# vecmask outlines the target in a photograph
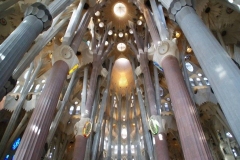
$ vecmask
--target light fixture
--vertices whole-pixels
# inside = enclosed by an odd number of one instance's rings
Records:
[[[142,21],[140,20],[138,20],[137,23],[138,25],[142,25]]]
[[[175,33],[175,37],[178,38],[181,36],[181,32],[177,31]]]
[[[118,35],[121,39],[123,37],[123,33],[121,32],[120,31]]]
[[[98,10],[96,13],[95,11],[95,16],[100,16],[100,12]]]
[[[127,10],[125,5],[122,3],[117,3],[115,4],[113,9],[115,14],[117,15],[115,16],[122,17],[126,14]]]
[[[117,49],[121,52],[125,50],[126,49],[126,45],[124,43],[120,43],[117,45]]]
[[[129,31],[130,34],[133,34],[133,30],[131,28]]]
[[[99,25],[99,27],[102,27],[100,28],[104,27],[104,23],[102,22],[100,22]]]
[[[112,29],[111,31],[110,29],[108,32],[108,35],[112,35],[113,33]]]
[[[192,48],[191,47],[187,47],[187,51],[188,53],[192,52]]]
[[[105,41],[105,46],[109,45],[108,44],[108,41]]]

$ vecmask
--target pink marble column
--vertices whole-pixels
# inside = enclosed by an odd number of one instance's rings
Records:
[[[166,139],[166,134],[164,133],[160,133],[157,135],[153,136],[155,139],[155,151],[157,159],[158,160],[169,160],[168,148],[167,147],[168,145],[166,140],[167,138]],[[166,156],[162,156],[163,153],[165,153],[168,155]]]
[[[23,136],[20,144],[17,150],[15,155],[15,159],[20,160],[38,160],[41,158],[51,123],[54,117],[55,111],[58,101],[63,85],[65,79],[66,79],[69,68],[66,62],[60,60],[60,61],[55,62],[52,68],[41,95],[40,96],[38,101],[37,101],[35,109],[33,113],[26,129]]]
[[[180,71],[178,60],[172,56],[168,56],[162,60],[162,65],[167,82],[168,87],[170,94],[171,100],[173,105],[174,113],[176,120],[178,129],[180,136],[181,144],[183,151],[185,160],[211,160],[212,158],[211,154],[209,149],[202,129],[199,121],[195,107],[192,101],[189,93],[183,78],[181,70]]]
[[[75,138],[74,151],[73,156],[73,160],[83,160],[85,155],[87,141],[88,139],[80,135],[76,136]]]

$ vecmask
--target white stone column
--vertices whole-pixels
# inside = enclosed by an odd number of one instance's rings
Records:
[[[180,1],[175,1],[169,6],[165,6],[172,14],[172,18],[175,18],[177,23],[179,24],[194,52],[202,68],[210,83],[216,97],[232,130],[234,135],[240,145],[240,127],[239,129],[240,115],[239,103],[240,95],[240,84],[239,82],[240,78],[240,74],[239,70],[227,53],[212,34],[210,30],[206,26],[198,16],[192,7],[190,7],[190,1],[187,1],[187,3],[180,3]]]

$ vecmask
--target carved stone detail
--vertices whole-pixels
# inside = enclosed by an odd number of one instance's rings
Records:
[[[51,14],[50,13],[48,9],[44,4],[37,2],[33,4],[27,8],[24,15],[26,16],[24,17],[30,16],[28,15],[33,15],[35,16],[43,22],[43,31],[48,29],[48,27],[49,29],[52,23],[52,19],[53,19]]]
[[[90,118],[81,118],[81,120],[75,124],[74,128],[74,132],[75,136],[79,136],[79,135],[83,136],[83,129],[85,124],[90,121]]]
[[[179,58],[179,51],[176,44],[176,39],[171,40],[173,41],[169,40],[161,41],[157,47],[156,46],[155,54],[153,56],[153,61],[159,65],[161,68],[162,66],[162,62],[165,58],[166,57],[170,55],[171,55],[177,58],[178,60]]]
[[[169,18],[170,18],[175,21],[175,16],[184,6],[188,6],[192,7],[192,0],[169,0],[171,1],[167,0],[160,0],[163,6],[168,10],[169,14]]]

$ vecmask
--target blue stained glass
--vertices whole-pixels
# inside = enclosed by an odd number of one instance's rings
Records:
[[[9,159],[9,155],[6,155],[5,159],[3,160],[8,160]]]
[[[15,150],[16,150],[20,143],[21,139],[19,138],[17,138],[14,142],[12,146],[12,149]]]

